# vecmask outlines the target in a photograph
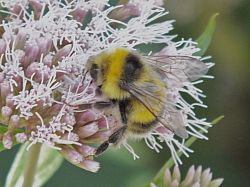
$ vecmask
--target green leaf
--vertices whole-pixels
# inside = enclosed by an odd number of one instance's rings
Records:
[[[35,174],[34,187],[42,186],[57,170],[60,166],[62,164],[63,158],[56,150],[43,146],[42,147],[38,163],[37,169]],[[29,151],[26,151],[27,143],[21,146],[17,154],[9,172],[7,178],[6,182],[5,187],[11,187],[15,186],[16,187],[21,185],[23,181],[23,177],[25,168],[26,161],[29,162],[27,159],[28,157]]]
[[[8,128],[8,126],[1,124],[0,125],[0,134],[5,134],[3,133],[7,132]]]
[[[28,143],[24,143],[19,149],[13,162],[9,172],[7,176],[6,183],[5,182],[5,187],[13,187],[18,185],[16,184],[21,184],[21,179],[22,181],[21,175],[22,177],[23,173],[25,162],[27,159],[27,153],[26,148]]]
[[[214,13],[216,14],[212,15],[209,21],[207,26],[202,34],[200,35],[196,41],[198,43],[198,47],[202,49],[195,54],[201,56],[204,55],[210,44],[214,33],[216,28],[216,17],[220,14],[218,13]]]
[[[59,152],[55,150],[45,146],[43,146],[41,152],[40,158],[38,164],[37,172],[35,176],[34,185],[35,186],[41,186],[50,179],[53,175],[59,168],[61,165],[63,161],[63,158]]]
[[[162,179],[166,169],[169,168],[170,168],[174,165],[174,161],[172,157],[171,157],[158,172],[155,177],[154,176],[153,183],[154,183],[158,186],[159,185],[162,183]],[[196,137],[192,136],[186,141],[185,145],[186,147],[190,147],[197,139]],[[225,116],[220,116],[218,117],[211,122],[212,127],[213,126],[221,121],[224,117]],[[181,157],[183,153],[182,152],[178,152],[178,156]],[[205,132],[201,131],[199,132],[203,133]],[[207,126],[206,130],[208,128]],[[147,185],[145,186],[150,186],[148,185]]]
[[[6,13],[8,12],[8,9],[3,7],[0,5],[0,17],[6,17],[10,14]]]

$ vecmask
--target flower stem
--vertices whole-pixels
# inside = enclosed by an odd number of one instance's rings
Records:
[[[32,187],[34,180],[35,175],[38,161],[39,160],[39,156],[42,144],[38,143],[32,146],[31,147],[28,154],[28,158],[27,158],[24,170],[24,181],[22,187]]]

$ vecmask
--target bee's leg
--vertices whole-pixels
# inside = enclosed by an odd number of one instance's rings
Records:
[[[126,100],[121,100],[123,101],[119,101],[119,110],[121,115],[121,119],[123,124],[127,124],[127,122],[126,109],[128,101]]]
[[[106,101],[99,101],[94,104],[93,107],[97,109],[103,109],[109,107],[113,107],[115,105],[115,101],[113,100],[108,100]]]
[[[109,143],[110,142],[106,141],[104,142],[97,148],[95,152],[95,156],[99,156],[101,154],[108,148],[109,144]]]
[[[95,155],[97,156],[104,152],[108,147],[111,144],[117,144],[122,138],[127,127],[125,124],[124,126],[123,126],[118,129],[112,134],[110,136],[107,141],[103,142],[96,150]]]

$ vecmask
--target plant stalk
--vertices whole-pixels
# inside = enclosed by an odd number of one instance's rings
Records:
[[[41,148],[42,144],[38,143],[32,146],[31,147],[28,153],[28,156],[25,164],[24,173],[24,181],[22,187],[32,187],[33,185],[34,180],[37,166],[39,158]]]

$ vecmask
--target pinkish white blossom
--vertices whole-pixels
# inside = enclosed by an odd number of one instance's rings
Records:
[[[2,0],[1,6],[7,8],[9,15],[8,19],[2,21],[1,26],[4,32],[0,41],[0,52],[1,56],[0,67],[1,109],[1,123],[8,125],[8,131],[3,138],[3,142],[6,148],[11,148],[13,136],[13,127],[18,128],[24,127],[27,131],[15,135],[16,140],[22,144],[25,140],[30,141],[30,146],[36,143],[42,143],[59,150],[71,162],[90,171],[97,171],[99,164],[88,157],[94,153],[95,148],[85,143],[101,142],[107,139],[117,125],[117,121],[104,113],[99,113],[86,106],[96,101],[95,88],[89,75],[84,73],[87,60],[92,56],[113,48],[122,47],[137,51],[138,45],[165,44],[164,48],[157,53],[151,51],[149,55],[154,56],[164,54],[192,56],[199,59],[201,58],[193,55],[199,50],[193,40],[182,40],[177,42],[174,40],[175,36],[168,33],[173,29],[172,20],[157,22],[155,21],[169,13],[162,7],[163,1],[155,0],[131,0],[126,3],[115,6],[111,6],[107,0],[70,0],[62,1],[16,0],[12,1]],[[180,116],[188,130],[189,135],[202,139],[208,139],[199,131],[208,132],[205,128],[211,125],[204,119],[199,119],[193,111],[197,107],[206,107],[202,100],[205,96],[202,91],[195,86],[203,81],[191,82],[187,80],[181,80],[171,77],[165,80],[168,90],[167,94],[169,107],[175,106],[179,109]],[[182,151],[187,157],[192,150],[184,146],[184,140],[177,139],[174,134],[163,127],[160,126],[145,138],[147,145],[158,152],[163,147],[159,142],[164,142],[168,145],[176,163],[181,163],[176,151]],[[124,141],[124,146],[133,154],[134,158],[138,158],[132,147]],[[193,99],[193,103],[187,103],[181,93],[190,95]],[[91,13],[91,19],[85,26],[84,23],[87,13]],[[189,68],[179,64],[175,65],[181,68]],[[210,68],[213,63],[205,63]],[[31,4],[32,11],[27,10]]]

